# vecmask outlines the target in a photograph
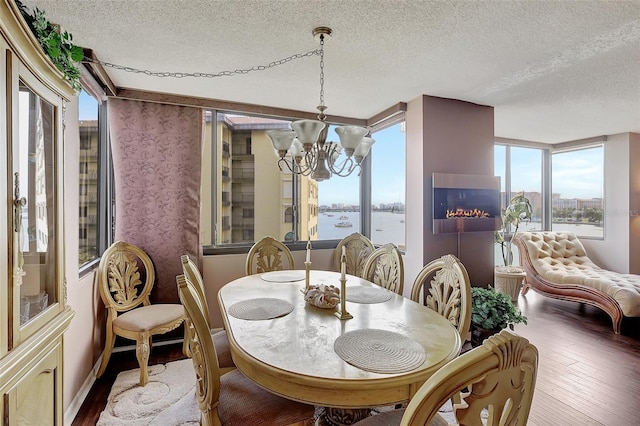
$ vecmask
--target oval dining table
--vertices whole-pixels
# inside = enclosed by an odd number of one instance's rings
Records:
[[[429,308],[358,277],[346,274],[346,309],[354,318],[341,320],[335,314],[341,307],[326,309],[316,307],[304,301],[305,270],[298,270],[249,275],[230,282],[220,289],[218,299],[230,346],[232,357],[238,369],[258,385],[275,394],[294,400],[325,407],[330,424],[351,424],[366,415],[367,408],[408,402],[416,391],[436,370],[459,354],[461,347],[460,336],[450,322]],[[348,362],[335,351],[336,340],[358,330],[386,333],[403,338],[422,351],[424,360],[406,371],[378,372],[360,366],[352,361]],[[241,319],[233,310],[243,304],[264,301],[267,299],[289,302],[290,312],[271,319]],[[310,285],[325,284],[340,288],[340,274],[336,272],[311,270]],[[387,300],[364,303],[349,302],[351,293],[363,292],[363,287]],[[392,350],[389,356],[395,356]]]

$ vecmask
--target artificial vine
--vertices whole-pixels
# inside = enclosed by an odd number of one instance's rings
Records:
[[[66,31],[61,32],[59,27],[48,21],[43,11],[36,7],[32,15],[20,0],[14,0],[22,15],[41,46],[50,58],[54,64],[62,73],[73,89],[77,90],[81,90],[80,79],[80,71],[76,64],[83,59],[83,49],[72,42],[73,36]]]

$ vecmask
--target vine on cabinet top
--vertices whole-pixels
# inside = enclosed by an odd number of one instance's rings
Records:
[[[60,31],[60,27],[48,21],[43,11],[38,8],[34,8],[33,13],[30,13],[26,6],[19,0],[14,0],[22,15],[41,46],[50,58],[54,64],[62,73],[73,89],[77,90],[81,90],[80,79],[80,71],[76,63],[83,59],[83,49],[72,42],[73,36],[66,31]]]

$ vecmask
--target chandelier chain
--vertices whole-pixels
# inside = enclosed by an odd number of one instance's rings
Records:
[[[164,77],[183,78],[187,77],[204,78],[212,78],[246,74],[250,72],[261,71],[280,66],[292,61],[318,55],[323,57],[322,42],[320,49],[314,49],[304,53],[295,54],[288,57],[273,61],[265,65],[256,65],[249,68],[242,69],[238,69],[231,71],[222,71],[215,73],[191,72],[178,72],[154,71],[115,64],[91,58],[84,57],[82,63],[95,63],[110,68],[126,72],[141,74],[156,77]],[[320,98],[323,99],[323,93]],[[321,67],[323,63],[321,59]]]
[[[325,104],[324,101],[324,35],[320,35],[320,46],[319,50],[320,62],[320,104],[319,108],[322,115],[323,113]]]

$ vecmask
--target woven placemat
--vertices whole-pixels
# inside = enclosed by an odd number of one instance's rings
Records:
[[[381,303],[390,300],[392,296],[391,292],[383,288],[367,287],[361,286],[346,287],[346,301],[351,302],[365,304]]]
[[[362,329],[345,333],[336,339],[334,343],[334,351],[346,362],[363,370],[378,373],[400,373],[410,371],[420,366],[427,358],[423,347],[413,340],[399,333],[377,329]]]
[[[286,300],[275,298],[254,298],[235,303],[228,308],[228,314],[240,319],[251,320],[262,320],[271,319],[287,315],[288,314],[293,311],[293,305]]]
[[[294,271],[287,270],[283,271],[275,271],[264,273],[260,276],[261,279],[268,282],[291,282],[300,281],[305,279],[305,273],[302,271]]]

